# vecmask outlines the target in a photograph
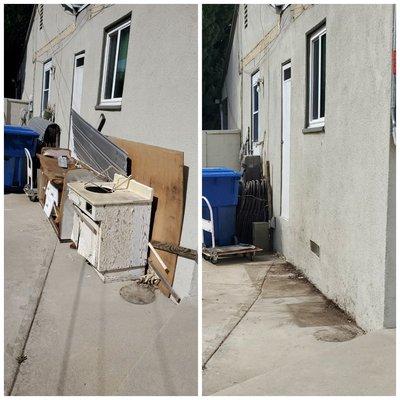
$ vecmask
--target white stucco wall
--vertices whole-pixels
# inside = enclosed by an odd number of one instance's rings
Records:
[[[49,103],[55,105],[56,121],[62,129],[61,146],[67,146],[68,138],[74,56],[78,52],[85,51],[85,64],[81,114],[91,125],[98,126],[100,113],[105,113],[106,123],[102,132],[106,135],[113,136],[168,148],[184,152],[185,164],[189,169],[187,194],[181,245],[197,249],[197,194],[197,171],[198,167],[197,152],[198,137],[197,126],[197,5],[125,5],[120,4],[108,6],[95,15],[96,5],[89,6],[77,18],[75,31],[61,43],[32,62],[33,54],[56,35],[75,22],[74,17],[66,13],[60,5],[44,5],[44,29],[38,30],[38,18],[35,18],[26,52],[26,76],[23,94],[23,100],[34,94],[34,115],[40,115],[43,63],[52,57],[55,71]],[[127,63],[121,111],[95,110],[100,82],[104,28],[130,12],[132,13]],[[177,268],[175,286],[179,294],[188,294],[195,264],[187,260],[179,259]]]
[[[235,74],[237,54],[241,52],[237,47],[249,33],[238,24],[224,88],[235,114],[229,117],[230,128],[239,128],[246,135],[251,123],[250,112],[251,74],[258,69],[264,82],[260,92],[260,130],[264,139],[263,148],[264,160],[270,160],[273,191],[273,206],[277,224],[274,236],[275,248],[284,254],[289,261],[302,270],[321,291],[355,318],[358,324],[367,331],[384,327],[384,311],[390,309],[393,317],[394,294],[388,295],[385,289],[385,275],[394,276],[393,247],[386,255],[388,243],[393,240],[394,227],[387,228],[388,213],[393,216],[393,210],[388,210],[388,192],[390,127],[389,123],[392,13],[392,5],[316,5],[310,7],[295,19],[290,6],[280,20],[281,31],[277,38],[252,61],[243,66],[243,74]],[[325,134],[303,134],[305,118],[306,56],[306,33],[326,18],[327,32],[326,111]],[[290,181],[290,213],[288,222],[280,218],[281,156],[281,66],[290,58],[292,67],[291,90],[291,158]],[[319,244],[321,253],[319,258],[310,250],[310,239]],[[257,6],[249,5],[249,13],[257,13]],[[242,51],[243,59],[249,52]]]

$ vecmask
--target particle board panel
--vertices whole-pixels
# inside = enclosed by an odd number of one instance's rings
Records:
[[[153,213],[153,219],[150,240],[154,241],[167,242],[174,245],[179,245],[180,243],[183,222],[184,208],[184,153],[177,151],[127,140],[113,137],[108,137],[111,141],[127,153],[131,161],[131,172],[134,179],[141,183],[154,188]],[[167,275],[168,281],[172,286],[174,279],[177,260],[177,255],[162,250],[158,250],[160,255],[167,266],[169,271]],[[160,284],[160,288],[164,294],[169,294],[169,291],[164,284]],[[154,264],[158,261],[150,254],[150,262]]]

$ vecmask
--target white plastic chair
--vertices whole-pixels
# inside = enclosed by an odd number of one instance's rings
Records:
[[[215,242],[214,225],[214,221],[212,208],[210,204],[210,203],[206,197],[202,196],[202,199],[206,204],[209,210],[210,216],[210,220],[204,219],[203,217],[202,222],[203,238],[203,242],[205,242],[204,237],[204,231],[211,233],[212,244],[212,248],[215,248]]]
[[[29,189],[33,190],[33,165],[31,156],[29,150],[26,148],[24,148],[25,153],[26,157],[27,173],[27,184],[29,187]]]

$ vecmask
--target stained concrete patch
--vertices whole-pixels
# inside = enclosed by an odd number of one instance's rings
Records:
[[[279,263],[279,264],[272,265],[268,271],[268,279],[265,281],[262,294],[262,298],[278,298],[289,297],[308,296],[320,293],[313,285],[309,283],[307,279],[289,263]]]
[[[224,272],[205,267],[208,271],[205,287],[213,281],[214,271],[218,278],[219,286],[215,291],[208,289],[203,303],[203,355],[212,353],[203,371],[203,395],[233,394],[238,395],[267,395],[300,394],[309,395],[384,394],[393,393],[394,365],[389,348],[395,346],[394,335],[391,340],[384,334],[371,340],[377,347],[369,349],[364,345],[362,355],[357,346],[361,343],[368,343],[367,335],[344,313],[328,300],[291,265],[270,265],[265,267],[266,278],[260,295],[256,285],[249,284],[248,273],[245,284],[239,281],[235,284],[229,279],[229,284],[223,284],[225,274],[229,277],[229,272],[238,277],[251,263],[224,265]],[[247,292],[247,309],[238,323],[228,331],[224,321],[227,315],[234,316],[237,311],[244,310],[235,300],[239,290]],[[378,355],[380,362],[374,367],[365,365],[365,359],[375,360]],[[353,367],[342,371],[342,363],[351,361]],[[215,297],[222,293],[224,301],[219,302]],[[390,368],[386,370],[384,360],[388,360]],[[212,340],[204,342],[206,336]],[[325,381],[329,376],[329,384]]]
[[[141,305],[149,304],[155,301],[155,297],[154,288],[147,285],[139,284],[135,282],[132,282],[127,285],[123,286],[120,290],[120,294],[123,299],[129,302],[134,304]]]
[[[360,329],[356,327],[347,325],[349,326],[336,326],[318,330],[314,333],[314,337],[318,340],[328,342],[341,342],[348,341],[353,339],[362,333]]]
[[[298,296],[308,296],[316,293],[316,289],[305,280],[291,279],[283,275],[271,277],[269,276],[265,283],[263,289],[262,297],[267,298],[297,297]]]
[[[288,304],[287,306],[292,316],[293,320],[297,326],[301,327],[324,326],[330,326],[334,325],[347,324],[349,321],[346,315],[332,303],[326,300],[327,301],[309,302],[310,301],[294,304]]]

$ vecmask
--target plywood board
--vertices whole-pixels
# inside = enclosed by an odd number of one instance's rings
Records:
[[[183,220],[184,208],[184,153],[159,147],[117,138],[109,137],[109,139],[127,153],[131,161],[131,173],[133,178],[139,182],[154,188],[153,215],[153,221],[150,239],[155,241],[166,242],[176,245],[180,244]],[[167,266],[169,271],[167,275],[168,282],[172,285],[174,280],[175,271],[177,259],[177,255],[165,251],[159,250],[160,255]],[[169,294],[169,290],[162,283],[159,288],[165,293]],[[150,260],[153,264],[157,262],[154,255],[150,255]]]

